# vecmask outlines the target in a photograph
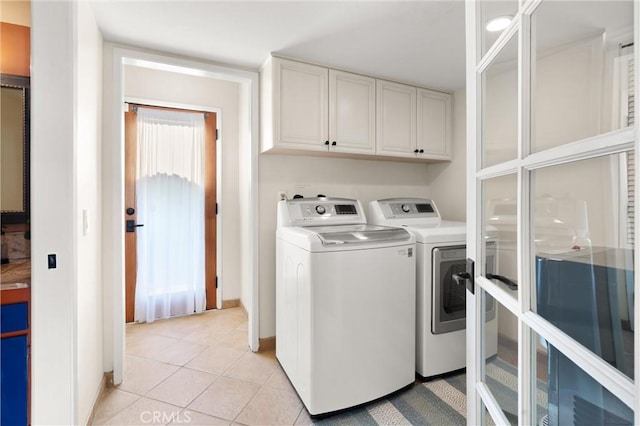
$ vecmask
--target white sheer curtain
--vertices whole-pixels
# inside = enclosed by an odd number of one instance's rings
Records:
[[[151,322],[156,319],[202,311],[205,310],[204,217],[204,117],[202,113],[177,112],[139,107],[137,115],[137,167],[136,188],[137,222],[145,226],[137,228],[137,277],[135,297],[135,320],[139,322]]]

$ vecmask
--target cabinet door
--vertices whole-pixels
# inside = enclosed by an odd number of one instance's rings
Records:
[[[376,151],[377,155],[385,155],[409,157],[415,157],[416,141],[416,87],[385,81],[377,80],[377,92]]]
[[[376,86],[375,79],[368,77],[329,69],[329,129],[330,151],[351,153],[370,154],[375,154],[375,102]]]
[[[452,99],[451,95],[418,88],[417,95],[417,149],[425,152],[420,152],[419,156],[437,159],[451,159],[452,122]]]
[[[28,389],[28,379],[27,338],[26,334],[18,336],[1,338],[0,343],[0,424],[5,425],[26,425],[28,420],[27,411]]]
[[[274,125],[275,146],[286,148],[326,151],[327,147],[324,142],[328,140],[328,69],[307,64],[274,58],[273,90],[274,94]]]

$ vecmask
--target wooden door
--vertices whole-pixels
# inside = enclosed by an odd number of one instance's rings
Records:
[[[205,260],[206,309],[216,309],[217,267],[216,260],[217,238],[216,220],[217,214],[216,173],[216,136],[217,118],[215,113],[205,112],[205,119]],[[137,225],[135,188],[136,180],[137,122],[137,105],[129,104],[129,108],[125,113],[125,195],[124,232],[126,228],[126,221],[131,220]],[[126,322],[134,322],[136,275],[136,233],[134,229],[134,232],[125,232],[125,310]],[[143,106],[147,108],[160,108],[156,107]]]

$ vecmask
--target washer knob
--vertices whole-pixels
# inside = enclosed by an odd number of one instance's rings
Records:
[[[324,206],[320,205],[317,205],[315,208],[316,212],[321,215],[325,214],[326,210]]]
[[[406,213],[410,212],[410,206],[406,204],[403,204],[401,207],[402,211]]]

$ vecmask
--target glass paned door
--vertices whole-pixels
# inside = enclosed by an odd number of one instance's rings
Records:
[[[466,1],[467,57],[467,255],[475,264],[467,294],[467,424],[573,425],[584,424],[639,424],[640,386],[635,366],[640,339],[634,333],[639,326],[635,242],[635,188],[638,182],[636,159],[639,144],[635,129],[637,26],[640,5],[632,1],[569,1],[533,0],[505,3],[497,8],[494,1]],[[513,15],[510,24],[497,35],[486,35],[486,23],[493,12]]]

